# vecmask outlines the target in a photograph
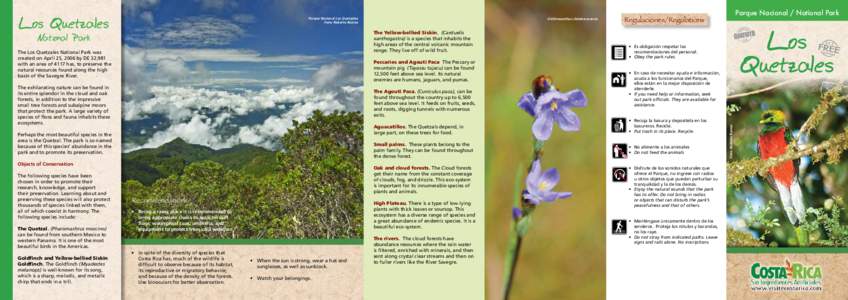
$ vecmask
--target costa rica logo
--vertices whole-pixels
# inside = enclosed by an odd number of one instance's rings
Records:
[[[807,265],[800,263],[793,263],[786,259],[785,260],[785,264],[780,266],[763,266],[760,262],[755,262],[751,267],[751,277],[755,279],[822,279],[822,271],[820,265]]]
[[[786,257],[783,264],[773,265],[765,265],[759,262],[755,262],[751,265],[750,272],[750,287],[752,291],[775,292],[819,292],[823,290],[823,273],[820,265],[814,265],[791,261]]]

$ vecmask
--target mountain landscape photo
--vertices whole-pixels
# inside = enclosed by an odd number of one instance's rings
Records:
[[[181,174],[186,166],[194,162],[207,160],[219,163],[225,168],[260,177],[279,169],[275,167],[276,161],[275,152],[261,147],[249,144],[241,144],[228,148],[216,150],[202,145],[189,144],[180,138],[177,138],[156,148],[141,149],[122,154],[122,181],[135,180],[147,185],[153,184],[156,180],[176,174]]]
[[[317,238],[362,238],[362,50],[361,1],[310,3],[283,0],[241,1],[200,0],[186,3],[152,0],[132,0],[123,2],[122,180],[124,238],[221,238],[234,239]],[[347,24],[325,24],[312,16],[347,16],[358,21]]]

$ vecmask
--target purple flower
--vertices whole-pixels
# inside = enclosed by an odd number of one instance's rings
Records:
[[[534,117],[536,117],[536,100],[544,93],[551,91],[556,91],[556,89],[553,85],[552,80],[549,76],[545,75],[540,75],[535,78],[532,82],[532,90],[521,97],[517,105],[524,110],[529,114]]]
[[[513,207],[512,210],[512,216],[514,220],[517,220],[522,217],[523,214],[521,209],[517,207]]]
[[[536,101],[534,109],[536,119],[532,127],[532,132],[537,140],[544,141],[548,139],[552,132],[554,120],[558,123],[559,127],[564,131],[576,131],[580,129],[580,118],[569,108],[576,107],[585,107],[587,103],[585,95],[581,90],[576,89],[571,91],[564,93],[555,90],[551,90],[541,95]]]
[[[573,194],[569,192],[557,192],[551,191],[558,182],[559,180],[559,174],[556,168],[550,168],[543,173],[541,170],[540,162],[539,160],[535,160],[532,165],[531,169],[525,181],[526,189],[523,195],[524,199],[529,203],[533,205],[538,205],[541,201],[550,202],[559,199],[564,199],[569,197]]]
[[[531,91],[523,95],[520,99],[518,103],[518,106],[526,112],[533,117],[537,116],[536,115],[535,111],[536,103],[536,99]]]

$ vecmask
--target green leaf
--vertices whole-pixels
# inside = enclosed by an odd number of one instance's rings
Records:
[[[795,228],[797,238],[799,246],[804,247],[810,246],[809,245],[809,236],[807,231],[803,228],[798,227],[800,228]]]

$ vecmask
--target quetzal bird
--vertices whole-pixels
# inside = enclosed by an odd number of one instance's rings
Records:
[[[799,160],[788,161],[787,160],[771,168],[768,172],[767,182],[779,195],[785,213],[790,222],[796,227],[805,220],[806,210],[799,180]],[[783,155],[791,141],[791,134],[785,123],[785,116],[783,112],[778,110],[767,110],[762,114],[759,122],[762,126],[758,140],[758,152],[761,159],[765,160]]]

